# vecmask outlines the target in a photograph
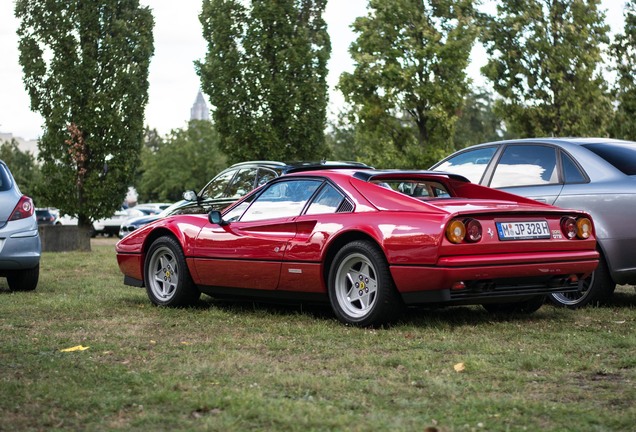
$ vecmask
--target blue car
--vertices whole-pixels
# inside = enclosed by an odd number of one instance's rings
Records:
[[[21,193],[7,165],[0,159],[0,276],[7,279],[9,289],[13,291],[32,291],[37,287],[39,276],[39,268],[41,252],[41,246],[34,206],[32,199]]]
[[[463,149],[449,156],[431,168],[435,170],[461,174],[473,182],[564,208],[584,210],[593,216],[598,246],[601,257],[598,268],[591,277],[581,282],[579,292],[552,294],[550,299],[557,305],[572,308],[601,303],[611,296],[617,284],[636,285],[636,231],[632,229],[636,207],[636,142],[616,140],[605,138],[529,138],[480,144]]]

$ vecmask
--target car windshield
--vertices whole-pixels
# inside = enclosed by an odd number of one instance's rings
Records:
[[[636,175],[636,146],[632,145],[617,143],[599,143],[595,144],[585,144],[582,146],[596,154],[611,164],[626,175]]]

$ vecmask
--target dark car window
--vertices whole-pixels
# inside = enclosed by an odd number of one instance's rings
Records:
[[[323,180],[295,180],[280,181],[269,185],[255,200],[239,220],[244,221],[253,221],[265,219],[291,217],[300,215],[306,203],[321,184]]]
[[[272,180],[278,176],[276,172],[272,170],[264,168],[259,168],[258,174],[258,178],[256,186],[261,186]]]
[[[508,145],[505,149],[495,169],[491,182],[490,187],[497,188],[517,186],[523,186],[553,184],[558,184],[558,174],[556,162],[556,149],[552,147],[536,145]]]
[[[342,202],[344,197],[337,189],[327,183],[318,194],[309,207],[306,214],[310,215],[321,214],[327,214],[336,213]]]
[[[445,161],[434,169],[434,170],[460,174],[464,176],[474,183],[480,183],[486,169],[497,149],[494,145],[493,147],[486,147],[467,151],[459,154]]]
[[[11,187],[11,182],[9,174],[7,170],[4,166],[0,164],[0,191],[6,191],[10,189]]]
[[[250,168],[245,168],[240,170],[234,178],[230,184],[227,190],[226,196],[233,198],[239,198],[245,195],[252,190],[255,186],[258,169],[254,167]]]
[[[582,146],[593,152],[611,164],[626,175],[636,175],[636,146],[614,143],[599,143],[597,144],[585,144]]]
[[[562,163],[564,179],[565,183],[569,184],[578,183],[583,183],[587,182],[587,178],[581,171],[571,157],[566,154],[562,152]]]
[[[211,199],[224,197],[227,188],[230,181],[231,181],[237,170],[230,170],[226,172],[221,174],[210,182],[205,188],[200,196],[203,198],[209,198]]]

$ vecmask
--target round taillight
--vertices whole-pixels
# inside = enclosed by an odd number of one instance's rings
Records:
[[[590,219],[584,217],[580,218],[576,221],[577,233],[577,237],[581,239],[586,239],[590,237],[592,229],[592,224]]]
[[[477,242],[481,240],[482,236],[482,226],[477,220],[473,219],[465,219],[464,223],[466,231],[466,241],[471,242]]]
[[[446,231],[446,235],[449,241],[456,244],[461,243],[464,239],[466,235],[466,228],[463,222],[458,219],[451,221],[447,227]]]
[[[566,238],[571,239],[576,238],[578,229],[577,226],[577,221],[572,217],[564,217],[561,222],[561,227],[562,231]]]

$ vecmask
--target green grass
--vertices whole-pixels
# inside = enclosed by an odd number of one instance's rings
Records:
[[[5,280],[0,278],[0,430],[154,431],[191,430],[229,431],[252,430],[301,431],[311,430],[390,431],[504,431],[629,431],[636,423],[636,296],[633,287],[620,287],[610,306],[574,311],[545,306],[532,316],[492,316],[478,307],[468,307],[413,311],[399,324],[387,329],[360,329],[340,325],[328,309],[219,302],[204,296],[201,306],[187,310],[151,307],[144,290],[125,286],[115,260],[113,242],[99,240],[90,253],[44,253],[39,288],[33,293],[9,293]],[[81,344],[88,350],[64,353],[59,350]],[[465,369],[459,373],[454,368],[461,363]]]

